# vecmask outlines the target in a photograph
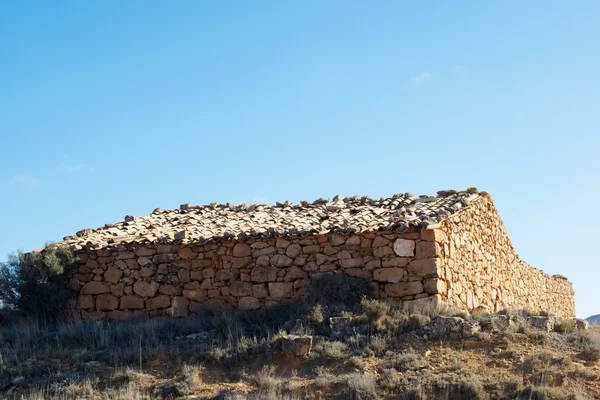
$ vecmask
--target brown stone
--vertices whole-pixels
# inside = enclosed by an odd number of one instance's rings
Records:
[[[205,279],[204,276],[203,271],[199,270],[192,270],[190,274],[190,279],[196,281],[200,281]]]
[[[244,310],[250,310],[257,309],[261,307],[261,301],[254,297],[241,297],[239,301],[239,309]]]
[[[268,285],[271,297],[278,298],[291,298],[293,295],[293,287],[292,283],[284,282],[270,282]]]
[[[293,263],[293,259],[285,255],[275,255],[271,257],[270,262],[273,266],[280,267],[287,267],[292,265]]]
[[[206,268],[202,270],[202,274],[203,278],[207,279],[210,278],[214,278],[215,276],[215,270],[212,268]]]
[[[123,296],[120,300],[120,310],[135,309],[143,309],[144,307],[144,302],[143,298],[133,295],[129,295],[127,296]]]
[[[236,243],[233,249],[233,256],[236,257],[247,257],[251,255],[252,253],[251,247],[248,244],[239,242],[240,243]]]
[[[348,268],[344,270],[344,273],[349,276],[361,278],[369,280],[371,279],[371,271],[365,268]]]
[[[161,254],[166,253],[174,253],[177,251],[177,247],[176,245],[164,244],[160,244],[162,245],[158,245],[157,252],[157,253]]]
[[[410,262],[412,258],[399,257],[395,257],[390,259],[384,260],[382,260],[382,267],[386,268],[391,267],[403,267],[407,266]]]
[[[160,285],[155,281],[148,282],[142,281],[136,281],[133,286],[133,291],[137,294],[143,297],[151,297],[155,296],[158,290]]]
[[[281,238],[277,238],[276,245],[277,248],[282,248],[284,249],[288,247],[292,243],[289,241]]]
[[[158,309],[168,308],[170,306],[171,302],[170,297],[165,295],[159,295],[159,296],[151,298],[146,300],[146,308],[149,312],[150,311]]]
[[[362,259],[358,258],[355,258],[351,259],[346,259],[340,260],[340,265],[344,268],[353,268],[364,267],[365,265]]]
[[[82,313],[82,319],[85,321],[96,321],[105,319],[107,315],[107,313],[102,311],[87,311],[83,310]]]
[[[148,247],[139,247],[134,250],[136,255],[142,257],[142,256],[145,257],[152,256],[156,254],[156,249]]]
[[[373,272],[373,279],[377,281],[383,282],[396,283],[400,282],[405,275],[407,274],[406,270],[402,268],[393,267],[391,268],[387,268],[375,269]]]
[[[302,249],[302,248],[299,244],[295,243],[288,246],[288,248],[286,250],[286,255],[291,258],[295,258],[296,257],[301,253]]]
[[[436,257],[441,256],[441,250],[440,246],[437,242],[429,241],[419,241],[416,246],[416,258],[419,259],[435,258]]]
[[[194,269],[200,269],[204,268],[209,267],[212,265],[212,261],[209,259],[197,259],[191,261],[191,268]]]
[[[286,274],[285,275],[284,279],[286,282],[290,282],[295,280],[298,279],[302,279],[306,277],[308,275],[302,269],[296,266],[293,266],[288,269]]]
[[[320,246],[315,244],[316,245],[311,245],[305,246],[302,248],[302,252],[305,254],[314,254],[320,251]]]
[[[202,289],[210,289],[212,288],[212,284],[211,279],[206,279],[200,284],[199,288]]]
[[[123,296],[124,292],[125,284],[121,282],[122,283],[114,284],[116,285],[111,285],[110,289],[112,294],[115,296],[119,297]]]
[[[444,243],[447,239],[446,235],[442,230],[438,229],[434,229],[432,230],[425,230],[421,231],[421,239],[423,240],[430,241],[434,241],[440,243]]]
[[[251,282],[271,282],[277,280],[277,272],[278,272],[277,268],[269,266],[270,267],[257,267],[252,268],[251,273]]]
[[[185,317],[189,315],[189,308],[190,302],[187,298],[181,297],[173,297],[172,304],[170,310],[170,315],[173,317]]]
[[[93,281],[85,284],[81,290],[81,294],[90,294],[94,295],[99,294],[108,293],[111,291],[110,290],[109,286],[104,283]]]
[[[237,297],[250,296],[252,293],[252,284],[245,282],[233,282],[229,287],[230,294],[233,296]]]
[[[94,297],[90,295],[80,295],[78,299],[78,307],[81,309],[93,309],[94,307]]]
[[[100,311],[111,311],[117,309],[119,306],[119,301],[117,297],[110,294],[101,294],[96,297],[96,309]]]
[[[388,296],[393,297],[402,297],[411,295],[415,295],[423,292],[423,284],[419,281],[415,281],[413,282],[396,283],[386,284],[385,287],[385,291]]]
[[[184,288],[183,292],[183,296],[188,299],[197,301],[203,298],[207,297],[207,292],[208,291],[199,289],[197,290],[185,290]]]
[[[197,258],[197,253],[193,252],[192,248],[190,246],[186,246],[181,248],[178,250],[178,256],[180,259],[187,260],[193,260]]]
[[[162,294],[168,295],[173,296],[171,295],[175,295],[178,293],[178,289],[174,286],[169,284],[164,284],[160,285],[158,292]]]
[[[243,257],[239,258],[237,257],[233,257],[232,262],[232,268],[233,268],[237,269],[242,268],[248,265],[250,261],[250,258],[248,257]]]
[[[117,321],[124,321],[132,319],[134,315],[132,311],[115,310],[108,313],[108,317],[110,320]]]
[[[391,241],[383,236],[378,236],[373,240],[372,245],[372,247],[376,248],[377,247],[381,247],[389,245],[391,242]]]
[[[140,270],[140,276],[143,277],[150,277],[154,275],[156,273],[151,269],[146,267],[142,267]]]
[[[123,251],[118,253],[117,254],[115,258],[117,260],[133,259],[136,258],[135,253],[132,251]]]
[[[415,260],[410,263],[407,268],[409,274],[414,275],[421,277],[441,277],[441,263],[440,259],[432,258],[431,259]]]
[[[312,348],[312,336],[307,336],[287,335],[280,338],[281,346],[282,353],[286,354],[300,357],[304,357],[308,355]]]
[[[258,298],[263,298],[268,297],[269,293],[265,284],[256,284],[252,285],[252,296]]]
[[[177,275],[180,283],[186,283],[190,281],[190,273],[187,269],[183,268],[179,270]]]
[[[444,280],[436,278],[427,278],[429,279],[424,279],[423,282],[424,290],[429,294],[445,294],[446,292],[446,283]]]

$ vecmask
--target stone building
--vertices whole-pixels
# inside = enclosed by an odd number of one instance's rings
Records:
[[[562,276],[550,276],[520,260],[515,252],[491,199],[487,193],[472,189],[465,191],[441,191],[434,197],[403,194],[377,200],[369,197],[336,198],[296,204],[252,205],[213,204],[204,206],[183,205],[177,210],[154,210],[150,216],[126,217],[124,221],[99,228],[83,230],[59,243],[75,249],[80,259],[80,267],[73,272],[68,287],[76,292],[76,314],[83,319],[125,319],[140,316],[189,316],[204,307],[223,309],[257,309],[304,296],[311,278],[326,273],[344,274],[372,281],[376,297],[392,302],[421,302],[442,303],[468,310],[483,308],[493,311],[518,308],[549,312],[565,317],[574,317],[574,295],[571,283]]]

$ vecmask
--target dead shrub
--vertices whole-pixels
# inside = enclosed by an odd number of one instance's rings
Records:
[[[323,341],[316,343],[313,347],[313,353],[319,356],[335,360],[344,359],[347,355],[348,346],[345,343],[337,341]]]

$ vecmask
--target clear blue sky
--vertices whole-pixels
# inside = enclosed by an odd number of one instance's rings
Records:
[[[491,193],[521,258],[549,273],[567,275],[575,284],[578,316],[600,313],[596,201],[600,194],[600,5],[599,1],[375,2],[340,1],[178,2],[127,1],[0,2],[0,256],[19,248],[28,250],[83,229],[118,221],[126,215],[146,215],[156,207],[173,208],[185,203],[279,201],[353,195],[386,196],[403,191],[429,195],[441,189],[476,187]]]

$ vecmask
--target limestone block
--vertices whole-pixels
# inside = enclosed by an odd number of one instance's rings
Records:
[[[119,301],[117,297],[111,294],[101,294],[96,297],[96,309],[100,311],[111,311],[117,309],[119,306]]]
[[[391,267],[404,267],[408,265],[412,259],[413,258],[403,257],[395,257],[390,259],[384,260],[379,260],[381,263],[382,267],[386,268]]]
[[[233,249],[233,256],[236,257],[246,257],[251,255],[252,253],[251,247],[248,244],[239,242],[241,243],[236,243]]]
[[[188,299],[198,301],[208,296],[207,291],[207,290],[200,289],[194,290],[190,290],[184,289],[183,292],[183,296]]]
[[[268,285],[271,297],[278,298],[291,298],[293,295],[293,284],[286,282],[270,282]]]
[[[78,298],[78,307],[81,309],[93,309],[94,307],[94,297],[90,295],[80,295]]]
[[[157,251],[156,250],[156,249],[148,247],[136,247],[134,251],[137,256],[149,257],[155,255]]]
[[[134,283],[133,288],[133,292],[143,297],[151,297],[155,296],[160,286],[156,281],[144,282],[146,281],[138,281]]]
[[[270,262],[273,266],[280,267],[287,267],[292,265],[293,263],[293,259],[285,255],[275,255],[271,257]]]
[[[414,256],[415,248],[415,241],[413,240],[401,239],[397,239],[393,245],[393,250],[395,254],[401,257],[410,257]]]
[[[302,357],[307,356],[310,352],[312,348],[312,336],[304,335],[306,336],[287,335],[280,338],[282,353],[289,355],[297,356]]]
[[[440,259],[434,258],[430,258],[432,259],[415,260],[410,263],[407,268],[409,274],[414,275],[421,277],[441,277],[442,270],[441,265]]]
[[[416,246],[416,259],[424,259],[433,258],[441,256],[441,249],[440,245],[436,242],[432,241],[419,241]]]
[[[104,283],[95,281],[93,281],[85,284],[81,290],[81,294],[89,294],[94,295],[98,294],[109,293],[110,289],[108,285]]]
[[[150,311],[158,309],[162,309],[167,308],[171,305],[171,300],[169,296],[163,295],[159,295],[159,296],[151,298],[146,300],[146,310]]]
[[[377,247],[381,247],[389,245],[391,242],[391,241],[383,236],[376,236],[372,243],[372,247],[376,248]]]
[[[406,269],[393,267],[391,268],[385,268],[375,269],[373,272],[373,279],[377,281],[383,282],[396,283],[401,282],[402,278],[407,274]]]
[[[423,280],[423,286],[426,293],[431,294],[445,294],[447,289],[445,281],[441,279],[437,278],[428,278]]]
[[[284,279],[286,282],[290,282],[298,279],[302,279],[306,277],[308,275],[302,269],[296,266],[291,266],[287,271],[285,275]]]
[[[128,296],[123,296],[120,300],[120,308],[121,310],[136,309],[143,309],[144,307],[144,301],[142,297],[134,295],[126,295]]]
[[[300,245],[295,243],[288,246],[288,248],[286,250],[286,255],[291,258],[295,258],[301,253],[302,249]]]
[[[261,307],[261,301],[254,297],[241,297],[239,301],[239,309],[244,310],[252,310],[257,309]]]
[[[340,265],[344,268],[354,268],[365,267],[365,265],[362,259],[360,258],[353,258],[349,259],[346,259],[340,260]]]
[[[272,282],[277,280],[278,268],[269,266],[267,267],[259,267],[257,266],[251,269],[251,282]]]
[[[415,295],[423,292],[423,284],[419,281],[415,281],[411,282],[407,282],[386,284],[385,289],[386,294],[391,297],[402,297],[411,295]]]
[[[348,268],[344,270],[345,274],[352,277],[355,277],[364,279],[369,280],[372,278],[371,271],[365,268]]]
[[[258,298],[264,298],[268,297],[269,293],[265,284],[256,284],[252,285],[252,296]]]
[[[110,320],[117,321],[125,321],[134,318],[134,315],[132,311],[115,310],[108,313],[107,316]]]
[[[229,291],[232,296],[239,297],[250,296],[252,293],[252,284],[247,282],[232,282],[230,286],[229,287]]]
[[[171,306],[169,312],[172,317],[185,317],[189,315],[189,308],[190,302],[187,298],[178,296],[173,298]]]
[[[309,246],[305,246],[302,248],[302,252],[305,254],[314,254],[320,251],[320,246],[318,245],[307,245]]]

